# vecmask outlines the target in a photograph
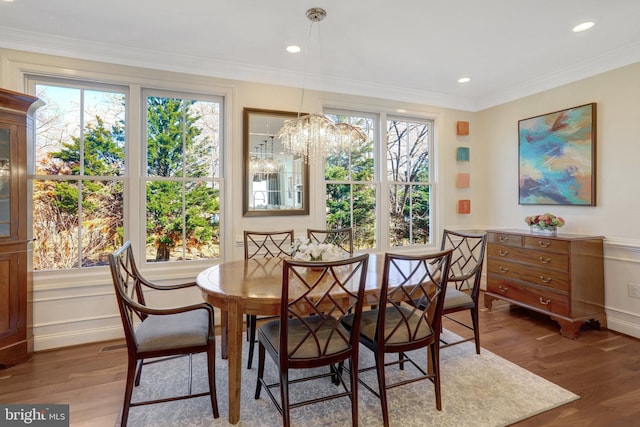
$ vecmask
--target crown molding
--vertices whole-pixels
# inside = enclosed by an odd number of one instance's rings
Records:
[[[592,57],[587,60],[576,63],[564,68],[516,86],[507,89],[501,92],[479,99],[473,111],[478,111],[509,102],[577,81],[632,64],[640,61],[640,40],[598,56]]]
[[[132,66],[236,80],[301,88],[304,76],[298,72],[219,60],[198,56],[121,46],[105,43],[51,35],[0,26],[0,47],[37,53]],[[372,97],[475,112],[512,101],[640,61],[640,42],[636,42],[524,83],[481,98],[471,98],[451,95],[439,92],[420,90],[413,88],[326,76],[308,76],[307,88],[350,95]]]

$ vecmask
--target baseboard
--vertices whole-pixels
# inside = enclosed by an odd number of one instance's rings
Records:
[[[98,329],[71,331],[73,332],[34,336],[34,351],[39,351],[76,345],[86,344],[92,342],[106,341],[124,338],[122,326],[117,327],[109,327]]]
[[[633,313],[628,313],[608,308],[606,309],[607,321],[607,329],[615,331],[640,339],[640,316]]]

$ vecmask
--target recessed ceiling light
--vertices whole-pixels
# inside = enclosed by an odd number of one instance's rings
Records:
[[[463,77],[458,79],[458,83],[466,83],[471,81],[472,80],[468,77]]]
[[[579,24],[574,27],[573,27],[572,31],[575,32],[581,32],[587,30],[591,28],[595,25],[595,23],[591,21],[587,21]]]
[[[289,45],[291,46],[287,46],[286,50],[290,53],[298,53],[302,50],[301,49],[299,46],[295,45]]]

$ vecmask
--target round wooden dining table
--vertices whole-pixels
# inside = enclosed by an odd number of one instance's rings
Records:
[[[228,382],[229,422],[236,425],[240,419],[240,399],[242,366],[243,318],[244,314],[261,315],[276,315],[280,312],[283,265],[283,258],[254,258],[227,262],[209,267],[198,275],[196,281],[201,290],[205,300],[221,310],[221,350],[222,358],[228,358]],[[378,304],[385,255],[371,254],[369,258],[365,292],[365,305],[374,305]]]

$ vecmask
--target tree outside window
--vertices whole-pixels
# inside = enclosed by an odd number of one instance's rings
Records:
[[[40,78],[33,78],[34,93],[47,104],[36,111],[36,132],[33,170],[31,174],[33,189],[33,231],[34,239],[33,264],[35,270],[61,270],[107,265],[107,255],[122,245],[125,238],[133,240],[134,247],[145,248],[147,262],[179,262],[220,257],[220,201],[221,173],[220,116],[222,97],[167,96],[149,91],[143,102],[146,139],[142,143],[137,136],[127,135],[127,117],[137,118],[137,114],[127,114],[127,88],[76,81]],[[127,231],[126,217],[137,224],[144,224],[146,242],[137,242],[139,233]],[[125,191],[126,181],[130,188],[141,189],[144,200],[131,200]],[[140,165],[126,164],[131,152],[140,153],[144,163]]]
[[[33,264],[35,270],[56,270],[103,265],[107,263],[107,253],[121,245],[123,240],[123,176],[126,172],[124,151],[125,145],[125,120],[126,98],[124,90],[107,90],[51,84],[35,84],[35,94],[47,104],[36,111],[35,173],[33,181],[33,233],[34,237]]]
[[[148,261],[162,262],[180,260],[212,259],[220,256],[219,228],[220,200],[219,184],[220,152],[219,148],[220,120],[220,102],[195,100],[188,98],[147,95],[146,181],[146,244]]]
[[[330,229],[337,228],[351,227],[354,235],[354,249],[362,249],[375,248],[377,239],[376,227],[377,185],[375,180],[374,141],[375,127],[375,120],[373,116],[342,114],[326,114],[332,121],[349,123],[360,128],[368,137],[363,144],[352,144],[348,150],[329,156],[326,163],[325,172],[326,207],[326,227]]]
[[[422,121],[390,118],[387,122],[387,144],[386,149],[387,175],[389,202],[389,243],[390,247],[430,243],[430,155],[432,122],[428,121]]]

